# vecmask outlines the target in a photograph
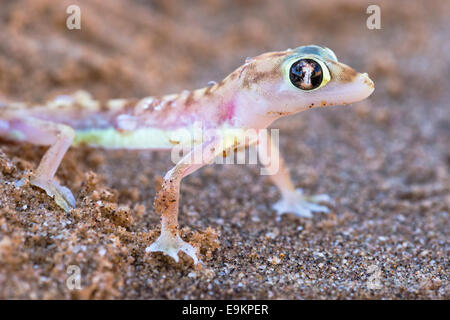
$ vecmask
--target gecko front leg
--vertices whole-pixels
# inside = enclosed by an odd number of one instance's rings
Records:
[[[51,145],[41,160],[38,167],[30,180],[31,184],[44,190],[50,197],[54,198],[55,201],[63,210],[68,211],[75,206],[75,199],[70,190],[54,180],[55,174],[66,152],[72,143],[76,132],[70,127],[65,125],[33,118],[11,118],[7,120],[9,134],[14,139],[28,142],[37,145]],[[4,131],[3,135],[8,134]]]
[[[179,261],[178,252],[182,251],[192,258],[195,264],[199,262],[195,248],[190,244],[181,239],[178,229],[178,216],[179,206],[180,184],[182,179],[212,161],[216,155],[222,152],[221,138],[214,137],[209,141],[195,147],[185,156],[165,175],[161,189],[158,193],[154,201],[155,211],[161,215],[161,233],[158,239],[148,247],[146,248],[146,252],[162,252],[170,256],[177,262]]]
[[[278,148],[272,141],[270,135],[264,130],[262,130],[259,135],[258,153],[261,161],[265,167],[272,181],[277,187],[281,194],[281,199],[271,207],[280,215],[287,213],[293,213],[298,216],[311,218],[313,212],[319,212],[328,213],[329,209],[325,206],[317,204],[320,202],[332,202],[329,196],[324,194],[312,196],[304,196],[301,189],[295,189],[288,170],[285,165]]]

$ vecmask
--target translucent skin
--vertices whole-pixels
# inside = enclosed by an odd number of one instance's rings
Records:
[[[83,143],[96,147],[138,149],[169,149],[176,145],[187,143],[192,147],[191,152],[179,161],[165,176],[162,186],[155,199],[155,211],[161,215],[161,236],[145,250],[149,252],[161,251],[178,261],[178,253],[182,251],[193,259],[194,263],[199,263],[195,247],[180,238],[178,227],[179,188],[182,178],[211,162],[215,157],[233,149],[259,143],[260,159],[276,162],[279,170],[270,177],[281,193],[281,200],[272,207],[280,214],[290,212],[303,217],[311,217],[313,212],[327,212],[328,208],[316,203],[320,201],[328,201],[329,197],[325,195],[306,197],[300,191],[296,190],[275,144],[259,135],[252,141],[239,141],[232,144],[224,141],[236,141],[223,128],[248,129],[264,129],[279,118],[312,108],[352,103],[365,99],[374,91],[374,85],[367,75],[359,73],[348,66],[339,62],[333,52],[329,49],[316,46],[306,46],[279,52],[269,52],[248,60],[223,80],[205,88],[159,97],[149,97],[139,100],[111,100],[104,104],[94,100],[86,93],[80,92],[72,96],[62,96],[44,106],[28,106],[24,104],[11,104],[0,108],[0,135],[13,140],[50,146],[30,182],[45,191],[62,208],[67,211],[75,206],[75,199],[69,189],[58,184],[53,178],[67,150],[72,144]],[[289,79],[288,70],[292,62],[305,57],[317,60],[329,71],[330,79],[324,86],[315,90],[305,91],[294,86]],[[192,144],[191,138],[186,140],[174,138],[174,134],[182,130],[192,131],[197,122],[214,133]],[[191,163],[190,156],[196,152],[202,155],[200,163]],[[272,159],[266,159],[269,153]]]

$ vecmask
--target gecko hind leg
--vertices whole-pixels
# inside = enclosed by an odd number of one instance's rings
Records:
[[[75,207],[75,199],[71,191],[54,180],[55,174],[66,152],[72,143],[76,132],[70,127],[65,125],[33,118],[26,118],[24,119],[13,119],[9,120],[9,133],[13,132],[16,140],[25,141],[37,145],[48,145],[50,146],[42,158],[38,167],[30,180],[30,184],[44,190],[49,196],[53,198],[58,205],[67,212],[71,209]]]

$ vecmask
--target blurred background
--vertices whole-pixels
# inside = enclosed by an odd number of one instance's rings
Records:
[[[368,72],[375,84],[375,91],[369,99],[349,107],[321,108],[279,121],[281,147],[297,185],[310,193],[328,193],[337,202],[332,215],[326,218],[319,215],[312,224],[304,219],[276,221],[270,206],[278,197],[276,189],[259,176],[255,168],[217,166],[195,174],[182,187],[183,200],[181,224],[203,230],[210,225],[221,234],[221,246],[208,267],[213,276],[186,277],[190,271],[160,267],[149,270],[142,250],[132,250],[133,242],[128,243],[132,258],[127,260],[99,238],[96,242],[111,250],[107,256],[122,262],[106,268],[94,253],[85,281],[93,289],[80,297],[213,298],[449,298],[448,269],[450,130],[450,18],[450,1],[384,1],[328,0],[317,1],[255,0],[224,1],[216,0],[85,0],[1,0],[0,5],[0,100],[41,101],[84,88],[98,99],[137,97],[170,93],[202,87],[212,80],[219,81],[250,57],[266,52],[313,44],[330,47],[340,60],[361,72]],[[149,160],[147,153],[105,153],[99,169],[109,187],[119,190],[121,202],[133,201],[145,205],[147,214],[140,215],[131,210],[134,221],[126,230],[145,232],[159,223],[151,204],[155,191],[152,183],[143,184],[142,171],[150,177],[161,175],[171,166],[167,160],[152,157],[152,172],[148,172]],[[21,260],[28,270],[4,265],[0,271],[0,285],[4,297],[79,298],[53,282],[30,281],[31,266],[37,265],[36,279],[43,275],[51,279],[65,276],[64,270],[51,267],[52,259]],[[72,186],[76,172],[87,172],[93,166],[70,153],[59,174],[66,185]],[[382,271],[384,286],[377,291],[366,289],[367,269],[374,264]],[[81,7],[81,30],[66,29],[67,7],[73,3]],[[368,4],[380,5],[381,11],[381,30],[369,30],[366,25]],[[34,253],[39,247],[55,254],[60,250],[36,243],[23,249],[19,243],[13,250]],[[24,157],[20,147],[8,146],[2,150],[16,162]],[[2,233],[6,236],[31,232],[18,223]],[[173,281],[159,282],[157,268],[172,275]],[[283,271],[268,260],[283,253]],[[22,202],[17,200],[9,206],[19,213]],[[40,157],[25,154],[25,158],[36,164]],[[67,259],[78,260],[76,254],[65,252]],[[123,169],[127,163],[137,163],[133,170]],[[123,190],[137,190],[133,197]],[[97,234],[111,234],[99,227]],[[58,234],[58,226],[46,232]],[[12,217],[3,211],[4,222]],[[94,274],[104,280],[95,282]],[[243,252],[232,251],[235,246]]]

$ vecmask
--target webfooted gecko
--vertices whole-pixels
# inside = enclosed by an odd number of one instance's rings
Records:
[[[137,149],[171,149],[176,146],[189,145],[189,150],[164,177],[161,188],[154,200],[155,211],[161,215],[161,235],[145,251],[150,252],[163,252],[178,261],[180,250],[191,257],[195,264],[199,262],[195,247],[180,238],[178,227],[179,194],[181,180],[228,151],[258,143],[259,139],[242,139],[242,135],[226,129],[265,129],[279,118],[312,108],[353,103],[367,98],[374,91],[374,85],[366,73],[361,74],[339,61],[331,49],[310,45],[278,52],[269,52],[250,59],[221,81],[193,91],[184,91],[179,94],[149,97],[138,100],[115,99],[102,103],[81,92],[71,96],[61,96],[45,105],[30,106],[20,103],[13,103],[0,106],[0,136],[11,140],[50,146],[30,180],[31,184],[44,190],[66,212],[75,206],[75,199],[70,190],[55,181],[54,176],[66,152],[71,145],[83,143],[95,147]],[[262,158],[269,154],[278,162],[279,170],[270,176],[281,193],[281,200],[272,207],[280,214],[289,212],[304,217],[310,217],[313,212],[328,212],[328,207],[316,203],[328,199],[324,196],[305,196],[295,188],[274,143],[267,141],[257,146]],[[210,133],[198,139],[181,132],[191,132],[198,123]],[[196,161],[192,161],[193,155],[199,155]]]

